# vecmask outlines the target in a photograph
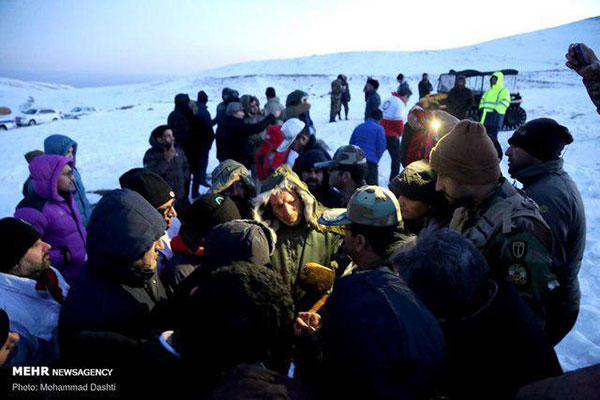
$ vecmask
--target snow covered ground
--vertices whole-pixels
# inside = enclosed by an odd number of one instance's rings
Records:
[[[368,74],[380,79],[380,94],[383,100],[395,89],[397,72],[404,72],[415,94],[421,71],[428,71],[435,86],[438,74],[451,69],[471,68],[483,70],[515,68],[520,70],[520,90],[529,119],[545,116],[550,117],[569,127],[576,141],[565,152],[565,167],[579,186],[586,207],[587,221],[587,246],[580,276],[582,296],[581,314],[574,330],[558,345],[557,350],[563,367],[569,370],[600,362],[600,268],[600,187],[599,132],[600,120],[578,76],[564,67],[564,54],[569,43],[577,41],[585,42],[600,52],[600,17],[559,27],[454,50],[413,52],[348,53],[289,60],[281,60],[247,63],[205,72],[186,79],[132,85],[79,89],[61,85],[26,82],[0,78],[0,106],[8,106],[15,110],[32,95],[35,107],[53,107],[65,112],[76,106],[92,106],[102,109],[98,113],[75,120],[64,120],[49,124],[17,129],[0,133],[0,154],[2,158],[0,172],[0,217],[11,215],[21,198],[22,185],[28,175],[24,152],[43,148],[43,138],[56,133],[68,135],[79,143],[77,165],[88,191],[118,187],[118,176],[132,167],[141,166],[151,130],[158,125],[165,123],[175,95],[180,92],[188,93],[193,99],[199,90],[205,90],[209,96],[209,109],[213,115],[223,87],[235,88],[242,94],[256,94],[264,105],[264,91],[267,86],[274,86],[284,103],[287,93],[299,88],[310,93],[311,112],[319,137],[330,145],[332,152],[338,147],[347,143],[354,127],[361,122],[364,110],[363,84]],[[329,98],[330,82],[339,72],[349,76],[352,99],[350,105],[350,120],[329,124]],[[380,164],[380,182],[384,183],[389,175],[390,159],[386,152]],[[213,147],[210,157],[209,171],[217,165]],[[510,131],[499,135],[505,149]],[[501,166],[507,177],[505,160]],[[90,194],[90,200],[97,201],[97,196]]]

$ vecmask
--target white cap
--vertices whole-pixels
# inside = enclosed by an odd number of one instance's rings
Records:
[[[295,139],[298,134],[303,130],[305,126],[304,122],[297,118],[291,118],[282,125],[281,130],[283,136],[283,140],[277,149],[277,152],[283,152],[287,150],[291,145]]]

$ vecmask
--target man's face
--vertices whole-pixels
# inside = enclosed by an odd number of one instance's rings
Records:
[[[470,194],[466,187],[450,177],[442,174],[438,174],[436,184],[436,191],[443,193],[450,203],[455,205],[469,200]]]
[[[490,85],[492,86],[496,84],[497,82],[497,78],[496,76],[492,76],[490,79]]]
[[[350,174],[346,171],[341,170],[336,168],[334,168],[330,170],[329,179],[329,185],[334,187],[340,190],[348,179],[347,173],[349,175]]]
[[[532,156],[526,151],[520,147],[512,145],[511,144],[505,153],[508,158],[508,171],[510,175],[514,177],[515,174],[524,169],[532,165],[536,164],[541,161]]]
[[[58,180],[57,187],[58,192],[67,194],[73,192],[73,172],[71,166],[67,164],[64,165],[61,175]]]
[[[423,74],[423,80],[428,80],[428,75],[427,74]]]
[[[291,148],[293,150],[297,152],[301,152],[306,146],[307,145],[309,140],[309,136],[305,135],[302,134],[297,136],[292,143]]]
[[[8,359],[11,352],[20,339],[19,334],[13,332],[9,332],[8,336],[5,342],[0,349],[0,368],[4,365]]]
[[[256,101],[252,101],[250,104],[250,109],[249,114],[252,115],[256,115],[259,113],[259,109],[258,102]]]
[[[309,168],[308,170],[302,171],[301,176],[301,180],[306,183],[309,189],[313,194],[321,188],[323,183],[324,174],[322,169]]]
[[[368,83],[367,83],[364,90],[367,92],[372,91],[374,90],[374,86],[372,84]]]
[[[65,155],[66,157],[73,158],[74,152],[74,148],[72,145],[68,150],[66,154]]]
[[[136,261],[135,266],[143,267],[148,268],[152,270],[156,270],[159,253],[158,254],[159,250],[163,249],[164,247],[163,241],[159,239],[154,242],[150,250],[147,251],[140,260]]]
[[[170,147],[175,144],[175,140],[172,129],[168,129],[163,132],[163,133],[159,139],[158,138],[159,143],[161,143],[165,145],[165,147]]]
[[[245,202],[249,199],[250,193],[249,189],[242,179],[240,178],[231,185],[224,193],[226,195],[236,202],[238,201]]]
[[[177,217],[177,213],[174,207],[174,203],[175,201],[176,200],[172,199],[157,208],[157,211],[162,215],[166,222],[166,228],[169,229],[174,218]]]
[[[398,199],[401,209],[402,219],[408,221],[417,221],[425,217],[430,210],[431,206],[421,201],[409,199],[410,198],[400,195]]]
[[[269,202],[273,213],[278,220],[289,226],[295,226],[299,224],[302,218],[303,208],[303,203],[297,193],[286,190],[284,190],[279,193],[270,197]]]
[[[39,239],[28,250],[27,252],[19,262],[11,271],[12,274],[17,276],[31,278],[36,278],[44,271],[50,267],[50,257],[49,252],[51,246]]]
[[[465,80],[463,79],[458,79],[457,82],[457,86],[460,87],[464,87],[465,85]]]

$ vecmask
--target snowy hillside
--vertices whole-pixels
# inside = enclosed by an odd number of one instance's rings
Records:
[[[587,219],[587,247],[580,276],[582,295],[581,314],[574,330],[556,347],[565,370],[600,362],[600,190],[600,162],[597,157],[600,152],[600,116],[595,111],[579,78],[564,66],[564,54],[569,43],[579,41],[588,43],[600,52],[600,18],[595,18],[556,28],[490,42],[467,48],[434,52],[398,53],[346,53],[300,59],[257,62],[221,68],[184,79],[132,85],[81,89],[58,85],[18,81],[0,78],[0,106],[9,106],[15,110],[31,96],[35,106],[54,107],[66,113],[75,106],[92,106],[101,109],[98,113],[75,120],[64,120],[50,124],[17,129],[0,133],[0,153],[3,159],[0,174],[0,216],[12,215],[21,197],[21,186],[29,174],[23,154],[34,149],[42,149],[44,137],[57,133],[69,135],[79,143],[78,166],[88,191],[118,187],[118,177],[128,169],[142,164],[142,157],[148,146],[148,136],[153,128],[166,122],[175,94],[185,92],[193,98],[200,89],[209,94],[209,109],[213,115],[223,86],[235,88],[242,94],[256,94],[264,105],[264,91],[267,86],[274,86],[283,102],[287,93],[299,88],[310,93],[311,111],[319,138],[324,139],[333,150],[347,143],[354,127],[361,122],[364,110],[363,84],[367,75],[374,75],[381,80],[380,94],[384,100],[395,87],[395,77],[398,72],[404,72],[415,92],[420,72],[428,71],[434,84],[438,73],[454,68],[494,69],[499,67],[520,69],[519,86],[530,119],[545,116],[554,118],[571,129],[576,141],[565,152],[565,168],[578,184],[586,207]],[[349,76],[352,99],[350,106],[350,120],[329,125],[329,92],[332,78],[341,72]],[[386,182],[390,170],[390,159],[386,152],[380,164],[380,183]],[[209,171],[217,165],[213,147],[210,157]],[[499,135],[505,149],[509,131]],[[97,196],[90,194],[92,202],[97,201]],[[506,176],[505,160],[501,166]]]

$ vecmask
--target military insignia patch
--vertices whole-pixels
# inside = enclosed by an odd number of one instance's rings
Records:
[[[215,198],[215,202],[219,205],[222,205],[223,201],[224,203],[224,198],[221,196],[219,196]]]
[[[508,272],[508,277],[512,283],[518,286],[524,286],[527,282],[527,272],[524,266],[520,264],[514,264],[509,267]]]
[[[517,260],[522,258],[526,255],[527,251],[527,243],[524,241],[514,241],[511,246],[513,255]]]

